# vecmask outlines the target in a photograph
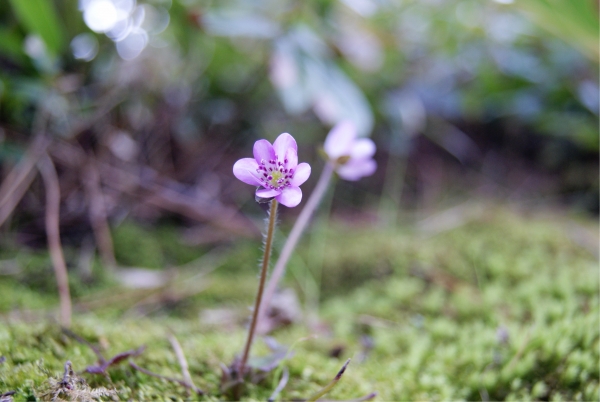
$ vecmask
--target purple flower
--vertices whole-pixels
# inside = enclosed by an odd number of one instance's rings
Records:
[[[256,190],[256,196],[262,198],[274,198],[280,203],[288,207],[295,207],[301,202],[302,192],[299,186],[307,180],[311,172],[311,167],[306,163],[298,163],[296,140],[289,133],[282,133],[273,144],[266,140],[259,140],[255,142],[253,150],[254,158],[244,158],[237,161],[233,167],[233,173],[240,180],[248,184],[263,187]]]
[[[363,177],[372,175],[378,166],[372,158],[376,149],[375,145],[371,139],[365,138],[357,138],[357,130],[353,123],[346,121],[342,121],[332,128],[327,137],[324,144],[324,150],[330,161],[334,164],[336,172],[341,178],[351,181],[356,181]]]

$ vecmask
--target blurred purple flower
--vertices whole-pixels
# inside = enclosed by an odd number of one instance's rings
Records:
[[[288,207],[295,207],[301,202],[302,192],[299,186],[307,180],[311,172],[311,167],[306,163],[298,163],[296,140],[289,133],[283,133],[274,141],[273,145],[267,140],[259,140],[255,142],[253,150],[254,158],[244,158],[237,161],[233,167],[233,173],[239,180],[251,185],[262,187],[256,190],[256,196],[260,198],[274,198],[282,204]]]
[[[327,137],[324,144],[324,150],[330,161],[334,164],[336,173],[343,179],[351,181],[356,181],[363,177],[372,175],[378,166],[372,158],[376,150],[375,144],[371,139],[365,138],[357,138],[357,130],[353,123],[349,121],[342,121],[332,128]]]

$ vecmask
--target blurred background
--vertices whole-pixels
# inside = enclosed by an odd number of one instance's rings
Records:
[[[199,385],[211,393],[220,385],[219,362],[229,362],[241,348],[244,324],[255,296],[265,207],[254,202],[254,189],[233,177],[232,166],[239,158],[251,156],[254,141],[290,132],[298,141],[300,161],[312,164],[312,175],[302,187],[304,200],[297,208],[282,208],[273,255],[278,256],[287,234],[324,168],[320,150],[330,128],[340,120],[352,119],[362,136],[370,136],[377,145],[375,175],[353,182],[337,180],[325,196],[317,215],[289,262],[284,289],[273,304],[272,328],[299,322],[276,334],[283,344],[296,345],[309,334],[320,334],[319,340],[303,342],[289,362],[291,380],[284,397],[301,401],[328,381],[341,365],[339,358],[354,357],[344,385],[333,390],[331,399],[350,400],[377,390],[383,400],[598,400],[599,390],[598,258],[599,169],[599,1],[587,0],[0,0],[0,323],[0,399],[17,389],[22,400],[37,400],[51,373],[60,376],[67,358],[78,373],[96,358],[52,325],[59,302],[55,272],[68,268],[68,278],[57,275],[62,297],[70,289],[77,333],[110,355],[148,345],[139,365],[175,378],[180,375],[164,334],[177,331]],[[110,385],[102,375],[89,384],[116,388],[124,400],[181,399],[182,388],[157,378],[139,377],[125,366],[112,368]],[[260,386],[253,400],[266,400],[273,388]]]
[[[342,119],[352,119],[363,136],[371,136],[378,146],[376,175],[354,183],[340,182],[331,198],[331,212],[344,220],[387,224],[425,217],[436,211],[475,199],[499,199],[532,207],[551,206],[598,216],[598,92],[598,1],[505,0],[401,0],[229,1],[169,0],[12,0],[0,2],[0,215],[2,252],[9,255],[22,248],[46,248],[44,183],[37,170],[55,170],[60,190],[60,229],[63,246],[87,251],[88,260],[97,252],[102,264],[154,267],[183,263],[198,256],[193,247],[218,244],[242,237],[258,238],[263,213],[253,200],[251,188],[232,177],[231,167],[238,158],[249,156],[254,141],[288,131],[298,140],[300,160],[313,164],[313,175],[303,189],[309,195],[323,165],[318,152],[330,127]],[[169,254],[168,242],[175,237],[191,248]],[[301,209],[283,210],[284,225]],[[66,258],[74,264],[83,257],[80,251]]]

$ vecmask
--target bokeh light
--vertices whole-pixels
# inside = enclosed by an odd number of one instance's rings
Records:
[[[155,36],[163,32],[169,25],[170,17],[166,8],[160,6],[156,7],[146,4],[139,4],[134,0],[80,0],[80,9],[83,13],[84,22],[93,31],[97,33],[103,33],[114,42],[119,56],[125,60],[132,60],[139,56],[149,43],[151,36]],[[92,56],[85,53],[85,48],[91,46],[90,38],[74,40],[72,44],[73,51],[77,50],[78,54],[74,54],[76,58],[85,59]]]
[[[98,42],[96,38],[93,34],[87,33],[83,33],[76,36],[71,42],[71,49],[75,58],[80,60],[89,61],[93,60],[96,56],[98,52]]]
[[[118,21],[118,12],[112,1],[108,0],[94,0],[88,1],[84,8],[83,17],[85,22],[89,28],[96,32],[103,33],[112,29]]]
[[[145,30],[138,28],[127,35],[124,39],[117,42],[116,47],[118,54],[125,60],[131,60],[139,56],[148,43],[148,36]]]

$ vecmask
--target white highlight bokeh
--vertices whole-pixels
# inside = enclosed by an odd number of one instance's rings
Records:
[[[112,1],[108,0],[93,0],[91,1],[87,1],[83,11],[83,17],[86,24],[90,29],[101,34],[108,31],[118,22],[118,11]]]
[[[72,51],[75,58],[86,61],[90,61],[94,59],[98,52],[98,42],[95,36],[89,33],[83,33],[78,35],[72,40],[70,45]]]
[[[85,23],[91,30],[97,33],[103,33],[115,43],[118,55],[125,60],[131,60],[139,56],[147,46],[150,40],[149,35],[155,36],[164,31],[170,23],[170,17],[168,11],[163,7],[144,4],[139,6],[135,0],[79,0],[79,8],[82,12]],[[92,41],[90,37],[82,34],[75,37],[71,43],[73,53],[76,58],[89,61],[96,56],[98,49],[98,43]]]

